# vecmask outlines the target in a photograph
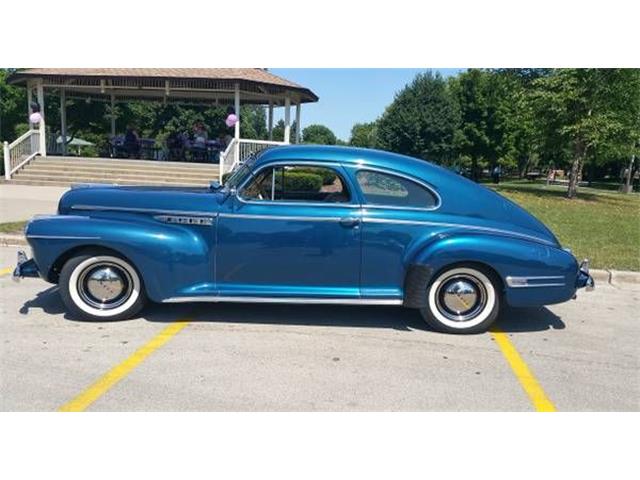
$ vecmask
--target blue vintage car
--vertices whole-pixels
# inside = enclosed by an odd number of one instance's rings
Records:
[[[578,288],[594,286],[586,261],[580,267],[572,254],[561,246],[551,231],[533,216],[500,195],[447,170],[421,160],[374,150],[313,146],[290,146],[270,149],[244,162],[221,186],[215,183],[209,188],[129,187],[93,185],[75,187],[61,198],[57,215],[35,217],[24,232],[35,256],[31,261],[21,252],[14,277],[39,277],[57,285],[71,315],[92,320],[124,319],[138,314],[148,299],[155,302],[242,302],[375,305],[396,305],[419,309],[427,323],[440,332],[471,333],[486,330],[494,321],[504,303],[516,307],[555,304],[573,298]]]

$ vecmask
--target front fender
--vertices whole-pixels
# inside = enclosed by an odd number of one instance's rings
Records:
[[[433,274],[452,264],[473,262],[489,267],[495,271],[502,281],[506,300],[511,306],[532,306],[564,302],[574,296],[578,265],[573,255],[559,248],[530,241],[507,237],[470,233],[443,237],[431,242],[416,250],[411,258],[407,259],[410,265],[426,265]],[[511,287],[506,277],[560,277],[551,281],[539,280],[540,285]],[[550,283],[562,285],[543,286]]]
[[[186,288],[213,288],[214,258],[212,254],[215,227],[211,225],[189,225],[165,224],[146,215],[124,215],[117,219],[91,216],[60,215],[38,218],[30,222],[25,233],[33,252],[35,261],[42,276],[50,281],[54,281],[62,260],[70,253],[84,247],[101,247],[111,249],[125,257],[137,268],[143,279],[148,296],[156,302],[171,297]]]

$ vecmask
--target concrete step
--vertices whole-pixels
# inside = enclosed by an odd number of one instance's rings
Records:
[[[197,172],[179,172],[157,171],[152,169],[144,170],[121,170],[77,169],[68,169],[60,170],[49,167],[34,167],[28,166],[15,174],[16,177],[26,177],[35,175],[40,176],[47,176],[53,179],[59,177],[70,176],[89,179],[94,178],[131,178],[150,179],[154,180],[173,179],[202,181],[206,179],[215,180],[219,178],[217,171]]]
[[[199,187],[206,187],[210,184],[207,182],[196,183],[187,181],[171,183],[166,182],[162,183],[155,181],[133,181],[125,180],[121,181],[109,180],[102,180],[104,181],[95,180],[88,182],[86,180],[72,181],[57,179],[53,179],[49,178],[45,179],[35,179],[31,178],[27,179],[22,179],[17,176],[5,183],[10,184],[40,186],[53,186],[68,187],[75,183],[99,183],[125,185],[156,186],[176,186]]]
[[[36,157],[31,163],[48,162],[82,163],[94,163],[101,164],[107,162],[120,165],[136,165],[145,167],[152,166],[185,167],[212,167],[218,165],[202,163],[179,162],[144,160],[117,159],[103,158],[78,157],[49,156],[45,158],[41,157]]]
[[[40,160],[31,162],[24,168],[43,168],[63,170],[83,169],[101,171],[123,171],[127,170],[140,171],[155,171],[172,172],[201,173],[216,172],[220,170],[217,165],[164,165],[154,165],[122,164],[109,161],[97,162],[67,162],[45,161]]]

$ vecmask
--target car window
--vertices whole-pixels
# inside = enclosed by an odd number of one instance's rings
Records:
[[[319,202],[324,203],[346,203],[350,201],[350,195],[343,179],[337,171],[329,167],[294,165],[269,167],[260,171],[242,190],[241,197],[246,200],[261,201]]]
[[[359,185],[364,196],[365,203],[372,205],[403,207],[414,208],[432,208],[436,206],[438,202],[436,196],[425,187],[415,182],[405,178],[390,174],[374,171],[362,170],[357,172],[356,177]]]

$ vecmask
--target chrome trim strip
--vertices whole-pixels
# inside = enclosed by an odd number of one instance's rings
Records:
[[[403,305],[403,299],[372,299],[338,298],[321,298],[299,297],[251,297],[229,296],[200,296],[198,297],[174,297],[163,300],[162,303],[210,302],[254,303],[281,303],[304,304],[329,304],[352,305]]]
[[[183,225],[208,226],[213,225],[214,217],[190,216],[164,215],[155,215],[154,218],[159,221],[165,223]]]
[[[199,216],[210,217],[215,216],[215,212],[186,211],[178,210],[170,210],[147,208],[124,207],[114,206],[86,205],[74,205],[70,208],[77,210],[87,210],[110,211],[119,211],[133,213],[150,213],[163,214],[176,215]]]
[[[443,222],[405,220],[401,220],[377,218],[372,218],[363,216],[363,223],[381,223],[396,224],[419,225],[438,226],[482,231],[495,233],[499,233],[522,238],[535,240],[551,246],[556,246],[551,242],[541,238],[516,232],[488,227],[468,225]]]
[[[314,221],[335,222],[339,222],[342,217],[326,217],[320,216],[316,217],[308,216],[284,216],[268,215],[246,214],[219,213],[219,218],[238,218],[262,220],[273,220],[296,221]]]
[[[441,197],[434,187],[430,186],[422,180],[411,176],[390,170],[376,167],[362,166],[357,166],[355,174],[357,184],[364,201],[364,194],[360,186],[357,181],[357,173],[361,171],[370,171],[388,174],[388,175],[400,177],[413,182],[425,188],[436,197],[437,203],[435,206],[422,208],[418,207],[405,207],[397,206],[375,205],[371,205],[367,203],[363,203],[363,208],[379,208],[405,210],[426,211],[433,211],[438,209],[442,206],[442,201]]]
[[[99,239],[102,237],[94,236],[76,236],[54,235],[27,235],[26,238],[29,239],[59,239],[82,240],[92,240]]]
[[[531,276],[527,277],[521,276],[507,276],[505,280],[509,288],[525,288],[546,287],[565,286],[564,277],[562,276]],[[531,284],[528,282],[536,280],[547,281],[547,283],[535,283]],[[563,280],[562,282],[558,282],[558,280]]]

